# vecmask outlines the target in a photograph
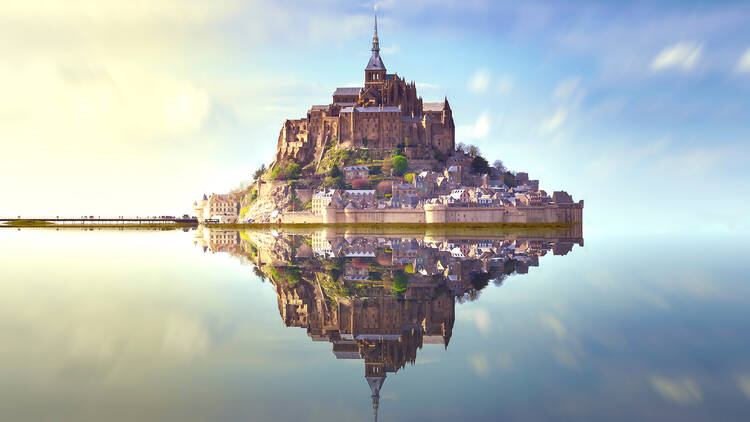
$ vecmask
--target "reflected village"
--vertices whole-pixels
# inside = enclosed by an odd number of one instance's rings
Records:
[[[377,421],[380,393],[387,375],[416,362],[418,352],[424,345],[448,348],[455,319],[455,306],[464,302],[477,300],[485,287],[499,286],[511,275],[528,273],[530,267],[540,266],[540,258],[548,254],[567,255],[575,245],[584,246],[580,225],[555,231],[514,234],[360,234],[348,232],[343,228],[329,227],[303,232],[282,232],[275,230],[237,230],[217,229],[200,226],[192,241],[206,253],[227,253],[242,261],[253,263],[253,275],[271,283],[277,295],[279,312],[284,326],[304,328],[312,341],[331,343],[335,359],[358,359],[364,361],[364,377],[370,389],[373,415]]]

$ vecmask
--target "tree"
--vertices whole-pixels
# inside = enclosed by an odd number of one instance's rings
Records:
[[[471,157],[476,157],[481,156],[481,152],[480,152],[479,148],[473,145],[469,145],[466,149],[466,154],[470,156]]]
[[[490,168],[488,163],[486,159],[480,155],[473,157],[471,164],[472,172],[477,173],[483,174],[488,173]]]
[[[393,275],[392,281],[393,283],[393,287],[396,292],[403,292],[407,290],[408,284],[408,276],[402,271],[395,271]]]
[[[390,181],[381,181],[376,185],[376,189],[378,193],[384,194],[388,194],[392,192],[392,182]]]
[[[504,180],[504,184],[510,187],[513,187],[517,186],[516,177],[514,174],[509,171],[507,171],[503,174]]]
[[[456,151],[459,152],[463,152],[465,153],[467,148],[466,145],[461,142],[459,142],[456,146]]]
[[[400,176],[404,174],[408,171],[408,162],[407,158],[401,155],[396,155],[398,156],[393,157],[392,163],[394,172],[396,175]]]
[[[328,171],[328,176],[334,178],[339,177],[342,175],[341,171],[338,166],[334,165],[332,165],[330,169]]]
[[[366,189],[370,186],[370,184],[368,179],[355,179],[351,182],[353,189],[357,190]]]
[[[342,189],[345,187],[345,183],[342,176],[335,177],[331,177],[329,176],[325,178],[321,184],[321,187],[326,188],[337,188]]]
[[[494,161],[493,166],[497,171],[497,172],[501,174],[505,172],[505,170],[506,170],[502,161],[498,159]]]
[[[266,166],[267,165],[263,164],[258,169],[257,168],[253,174],[253,179],[254,181],[259,179],[262,177],[266,170]]]
[[[296,163],[292,163],[288,164],[285,170],[285,178],[288,180],[295,180],[300,178],[301,174],[301,167]]]
[[[390,175],[393,167],[392,161],[387,159],[385,159],[381,168],[381,170],[382,174],[386,175]]]
[[[404,179],[407,183],[412,184],[414,179],[415,174],[413,173],[408,173],[404,175]]]

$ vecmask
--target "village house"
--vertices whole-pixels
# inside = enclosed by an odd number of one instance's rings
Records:
[[[417,194],[417,189],[413,184],[401,183],[392,183],[392,197],[396,198],[404,196],[415,195]]]
[[[357,165],[353,166],[348,166],[344,168],[344,177],[346,183],[350,183],[354,180],[359,179],[367,179],[369,176],[369,168],[365,166]]]
[[[211,219],[218,220],[223,223],[235,223],[239,215],[241,199],[239,195],[231,194],[212,194],[209,196],[204,195],[200,202],[194,202],[193,206],[195,214],[199,222]]]
[[[431,171],[425,171],[414,175],[413,183],[416,189],[416,193],[419,197],[423,198],[432,196],[435,190],[437,174]]]
[[[342,199],[352,204],[357,208],[375,208],[377,204],[376,191],[374,190],[345,190],[342,194]]]
[[[323,214],[323,210],[329,205],[334,197],[338,195],[335,189],[325,189],[320,191],[315,192],[312,198],[312,204],[311,209],[312,213],[318,215]]]

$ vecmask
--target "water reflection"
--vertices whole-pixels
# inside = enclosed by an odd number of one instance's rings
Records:
[[[380,393],[388,373],[394,373],[417,360],[418,350],[427,345],[448,347],[454,326],[456,304],[477,300],[483,290],[491,284],[500,286],[508,276],[527,273],[530,267],[539,266],[540,258],[548,253],[566,256],[576,244],[584,246],[579,226],[568,230],[533,234],[448,233],[440,234],[367,234],[324,229],[309,233],[222,230],[199,228],[193,242],[205,252],[227,253],[254,264],[254,274],[273,283],[277,296],[279,312],[285,326],[304,328],[313,342],[330,342],[335,359],[364,360],[364,377],[370,388],[373,414],[377,421]]]

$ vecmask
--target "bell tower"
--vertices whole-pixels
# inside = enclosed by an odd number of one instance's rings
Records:
[[[377,30],[377,21],[376,8],[375,6],[374,27],[374,32],[372,42],[372,55],[365,70],[365,86],[372,85],[383,85],[386,73],[386,69],[379,54],[379,42]]]

